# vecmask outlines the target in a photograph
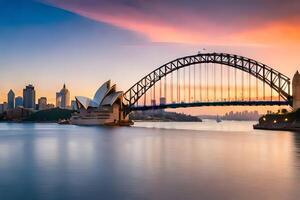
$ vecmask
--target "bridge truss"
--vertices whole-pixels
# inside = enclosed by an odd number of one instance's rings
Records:
[[[132,110],[139,110],[156,109],[184,107],[207,106],[249,105],[292,105],[292,97],[290,93],[290,80],[287,76],[268,66],[255,60],[236,55],[221,53],[200,53],[198,54],[179,58],[165,64],[145,76],[124,93],[124,102],[127,106],[128,113]]]

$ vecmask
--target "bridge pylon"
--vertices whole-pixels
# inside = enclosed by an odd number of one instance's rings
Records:
[[[292,84],[293,102],[292,106],[294,110],[296,110],[300,108],[300,75],[298,69],[297,71],[294,75],[292,82]]]

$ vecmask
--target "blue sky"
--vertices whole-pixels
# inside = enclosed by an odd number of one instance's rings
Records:
[[[23,85],[30,83],[34,83],[37,88],[45,88],[44,91],[40,91],[41,94],[47,94],[54,89],[58,90],[65,81],[70,84],[75,81],[76,77],[82,79],[87,85],[89,80],[98,77],[105,78],[104,73],[101,69],[105,69],[108,65],[107,61],[102,58],[118,51],[123,51],[118,47],[126,45],[137,44],[144,39],[135,34],[101,23],[87,19],[63,10],[32,1],[24,0],[11,0],[9,1],[1,1],[0,8],[0,46],[1,84],[0,93],[6,93],[7,87],[13,87],[13,89],[18,91],[22,89]],[[51,88],[54,84],[57,88]],[[100,85],[102,80],[98,80]],[[53,83],[50,86],[49,81]]]

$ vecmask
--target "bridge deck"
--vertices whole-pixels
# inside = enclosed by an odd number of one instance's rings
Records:
[[[289,105],[291,104],[287,101],[231,101],[227,102],[204,102],[184,103],[180,103],[164,104],[145,106],[138,106],[130,107],[129,110],[132,111],[154,110],[157,109],[177,108],[195,107],[212,106],[280,106]]]

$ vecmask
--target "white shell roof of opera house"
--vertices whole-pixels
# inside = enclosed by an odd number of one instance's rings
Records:
[[[100,107],[98,106],[110,105],[110,106],[114,104],[117,99],[123,95],[123,92],[120,91],[116,92],[116,86],[115,84],[111,86],[111,81],[109,80],[100,86],[98,90],[96,92],[93,99],[87,98],[89,97],[80,96],[76,96],[75,98],[77,102],[78,102],[86,109],[90,107],[95,108]]]

